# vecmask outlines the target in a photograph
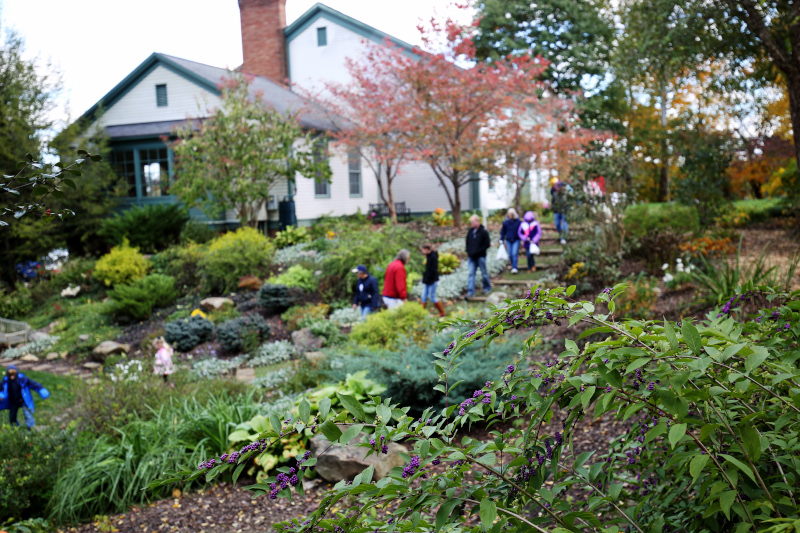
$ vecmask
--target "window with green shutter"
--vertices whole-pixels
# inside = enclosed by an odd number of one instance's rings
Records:
[[[327,44],[327,28],[325,27],[319,27],[321,28],[317,28],[317,37],[318,45],[319,47],[326,46]]]
[[[167,94],[167,84],[160,84],[156,86],[156,99],[158,107],[165,107],[168,105]]]

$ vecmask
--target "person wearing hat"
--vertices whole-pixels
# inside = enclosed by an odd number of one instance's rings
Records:
[[[355,292],[353,304],[354,310],[360,307],[362,318],[366,317],[370,312],[378,308],[380,304],[379,297],[379,292],[377,279],[368,273],[366,266],[360,265],[351,271],[358,277],[355,287]]]
[[[35,408],[31,389],[37,392],[42,399],[47,399],[50,395],[49,391],[40,384],[19,373],[17,367],[13,364],[8,367],[6,375],[3,379],[0,395],[0,410],[8,409],[10,424],[19,427],[20,425],[17,419],[18,411],[22,407],[25,422],[29,431],[36,425],[33,415]]]

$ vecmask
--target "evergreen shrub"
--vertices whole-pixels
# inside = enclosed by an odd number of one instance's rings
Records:
[[[99,259],[95,264],[94,277],[106,286],[112,286],[131,283],[144,277],[150,268],[150,262],[139,252],[138,248],[131,247],[127,239],[123,239],[121,244],[112,248],[110,252]]]
[[[204,294],[223,294],[237,290],[239,278],[250,275],[256,275],[260,276],[266,274],[271,263],[274,252],[274,248],[269,240],[260,232],[252,228],[244,227],[233,232],[229,232],[215,239],[208,244],[207,251],[200,259],[199,264],[202,281],[202,290]]]
[[[452,340],[451,335],[441,333],[435,335],[422,344],[404,344],[400,350],[362,347],[356,348],[353,353],[340,359],[341,366],[329,372],[332,379],[342,379],[346,374],[369,368],[369,377],[387,387],[385,397],[391,397],[393,403],[408,406],[418,406],[418,412],[427,407],[441,408],[445,406],[445,395],[433,388],[440,382],[434,364],[438,359],[432,354]],[[488,344],[481,342],[466,348],[459,361],[461,365],[451,375],[451,384],[463,381],[450,392],[449,404],[453,405],[461,402],[475,390],[482,388],[489,377],[500,375],[507,365],[515,361],[523,347],[524,337],[514,336],[503,341]]]
[[[176,350],[180,352],[187,352],[199,345],[212,339],[214,332],[214,322],[198,315],[189,318],[167,323],[164,328],[165,334],[165,340]]]
[[[258,305],[263,308],[274,310],[284,310],[289,308],[292,304],[292,298],[288,287],[281,285],[265,284],[259,289],[258,296]]]
[[[165,307],[171,303],[177,298],[179,293],[175,287],[175,277],[159,274],[151,274],[128,285],[117,285],[108,293],[111,303],[108,308],[109,312],[118,316],[124,316],[139,320],[144,320],[150,317],[153,308],[160,307]]]
[[[293,265],[284,272],[277,276],[270,277],[266,283],[277,285],[284,285],[288,287],[296,287],[305,291],[314,291],[318,285],[318,281],[314,275],[314,272],[300,265]]]
[[[131,245],[140,249],[145,253],[154,253],[178,242],[180,234],[189,220],[188,211],[179,204],[156,204],[139,207],[133,207],[111,218],[105,219],[102,223],[98,233],[109,245],[116,246],[120,244],[127,238]]]
[[[260,315],[252,314],[243,316],[221,323],[217,329],[217,338],[225,351],[235,353],[253,350],[262,342],[269,338],[271,331],[269,324]]]

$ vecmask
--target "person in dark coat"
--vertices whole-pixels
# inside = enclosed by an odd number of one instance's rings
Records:
[[[436,296],[436,289],[439,281],[438,262],[438,253],[434,248],[432,244],[426,244],[421,247],[421,252],[426,256],[425,271],[422,278],[423,290],[421,297],[422,306],[425,307],[429,299],[435,306],[439,312],[439,317],[444,317],[446,314],[444,310],[443,305]]]
[[[35,407],[31,390],[36,391],[43,400],[51,395],[43,386],[18,372],[17,366],[12,364],[8,367],[6,375],[3,379],[0,395],[0,410],[8,409],[10,424],[19,427],[20,425],[17,419],[18,411],[22,407],[25,422],[29,431],[36,425],[33,416]]]
[[[511,273],[514,274],[518,273],[518,261],[521,242],[519,236],[519,230],[521,222],[517,212],[513,207],[507,210],[507,216],[503,222],[500,234],[500,245],[505,244],[511,265]]]
[[[468,257],[468,264],[469,270],[467,298],[474,296],[475,292],[475,278],[477,269],[480,268],[482,277],[484,294],[488,294],[491,290],[491,284],[486,265],[486,254],[491,245],[490,237],[488,232],[481,223],[480,217],[473,215],[470,218],[470,228],[467,234],[466,241],[466,250]]]
[[[368,273],[366,266],[360,265],[351,271],[357,274],[358,279],[355,285],[355,293],[353,303],[353,308],[357,309],[360,307],[362,319],[364,318],[374,310],[378,309],[380,305],[378,282],[376,278]]]

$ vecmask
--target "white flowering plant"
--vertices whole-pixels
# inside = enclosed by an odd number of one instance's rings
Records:
[[[670,273],[670,266],[668,263],[664,263],[661,268],[664,273],[662,280],[669,289],[674,289],[692,281],[694,276],[692,272],[697,268],[689,262],[684,263],[683,258],[677,258],[675,263],[674,270]]]
[[[81,287],[77,285],[76,286],[70,285],[68,287],[62,290],[60,294],[62,298],[73,298],[77,296],[81,291]]]
[[[225,375],[230,373],[240,366],[245,362],[247,355],[245,354],[228,360],[220,359],[214,357],[198,360],[193,363],[191,371],[192,377],[199,380],[206,379],[211,379]]]
[[[121,362],[114,366],[107,374],[109,378],[112,382],[141,381],[145,370],[144,366],[141,360],[136,359],[132,359],[127,361]]]

